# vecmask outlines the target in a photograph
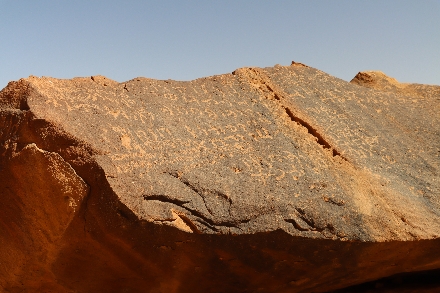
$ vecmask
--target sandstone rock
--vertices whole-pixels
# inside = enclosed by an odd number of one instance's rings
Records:
[[[413,84],[409,83],[399,83],[396,79],[389,77],[380,71],[367,71],[365,72],[360,72],[349,82],[356,84],[366,87],[383,91],[391,92],[395,94],[406,95],[415,98],[425,98],[429,99],[433,101],[438,100],[440,93],[440,86],[434,85]],[[434,103],[432,104],[438,108],[438,103]]]
[[[440,86],[403,85],[377,72],[360,73],[349,83],[294,61],[291,66],[267,68],[241,68],[232,73],[184,82],[137,78],[121,84],[101,76],[68,80],[32,77],[11,83],[0,93],[0,189],[1,196],[0,233],[0,289],[10,292],[326,292],[400,273],[440,268],[439,236],[440,232],[440,176]]]

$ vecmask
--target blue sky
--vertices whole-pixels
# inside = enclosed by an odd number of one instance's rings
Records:
[[[292,60],[304,63],[345,80],[350,80],[358,71],[371,70],[380,70],[402,82],[414,82],[440,85],[440,1],[373,0],[365,1],[344,0],[336,1],[275,1],[244,0],[226,1],[129,1],[92,1],[0,0],[0,89],[10,81],[31,75],[68,78],[101,74],[121,82],[140,76],[161,79],[190,80],[200,77],[231,72],[237,68],[247,66],[267,67],[277,64],[289,65]]]

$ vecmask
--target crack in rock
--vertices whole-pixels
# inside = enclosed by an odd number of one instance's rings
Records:
[[[251,221],[251,219],[240,220],[236,221],[217,221],[214,219],[205,216],[200,212],[195,209],[190,208],[184,205],[189,203],[189,201],[184,201],[175,199],[165,195],[159,194],[152,195],[143,195],[144,200],[155,200],[175,205],[188,211],[191,215],[195,217],[197,222],[198,222],[217,232],[220,230],[217,227],[239,228],[239,224],[243,224],[247,223]],[[188,181],[189,180],[181,178],[177,173],[169,172],[164,172],[167,174],[177,179],[186,186],[203,199],[204,204],[209,213],[214,217],[212,210],[210,210],[206,202],[203,192],[207,192],[207,190],[198,188]],[[229,203],[229,216],[230,214],[230,209],[232,204],[232,200],[226,195],[220,192],[216,191],[208,191],[216,195],[225,200]],[[185,221],[191,221],[188,217]]]
[[[348,162],[348,161],[335,147],[331,146],[329,142],[318,132],[318,130],[309,123],[303,119],[299,118],[289,107],[285,105],[286,98],[287,94],[283,93],[283,91],[279,89],[274,85],[272,85],[268,78],[260,69],[256,68],[246,68],[247,76],[250,79],[252,79],[251,84],[257,84],[257,89],[262,93],[264,97],[270,100],[275,99],[281,108],[283,108],[290,119],[300,125],[307,129],[308,133],[312,135],[316,140],[317,143],[321,145],[325,149],[330,149],[332,153],[333,157],[339,156],[339,157]],[[233,74],[237,74],[234,70]]]

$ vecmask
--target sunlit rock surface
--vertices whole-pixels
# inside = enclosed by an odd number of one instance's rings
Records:
[[[186,82],[138,78],[120,84],[102,76],[67,80],[32,77],[9,83],[0,95],[0,290],[7,292],[327,292],[401,273],[440,269],[440,181],[440,87],[400,83],[380,72],[361,72],[349,83],[294,61],[291,66],[276,66],[272,68],[241,68],[232,73]]]

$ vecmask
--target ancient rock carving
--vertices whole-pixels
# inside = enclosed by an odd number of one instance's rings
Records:
[[[0,93],[0,287],[2,292],[327,292],[401,273],[439,269],[440,201],[440,87],[400,83],[380,72],[361,72],[349,83],[300,63],[292,62],[292,66],[277,66],[270,68],[242,68],[231,73],[184,82],[138,78],[120,84],[102,76],[64,80],[34,76],[11,83]]]

